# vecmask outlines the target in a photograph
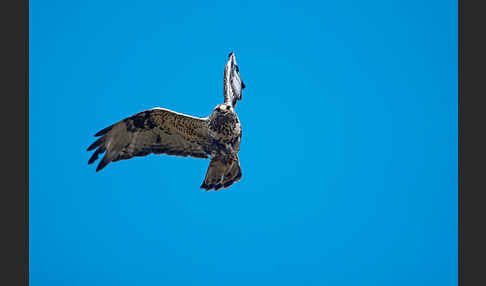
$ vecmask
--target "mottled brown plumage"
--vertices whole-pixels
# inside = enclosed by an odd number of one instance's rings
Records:
[[[212,157],[201,188],[208,190],[226,188],[240,179],[242,175],[238,157],[242,133],[240,121],[234,110],[237,101],[242,99],[242,91],[245,87],[240,76],[234,53],[230,53],[225,67],[224,78],[224,103],[217,106],[208,117],[204,118],[195,117],[160,108],[155,108],[141,112],[120,121],[102,130],[95,134],[99,139],[88,147],[88,151],[96,150],[87,163],[91,164],[97,160],[100,154],[106,153],[95,170],[99,171],[112,162],[150,154],[162,154],[201,158]]]

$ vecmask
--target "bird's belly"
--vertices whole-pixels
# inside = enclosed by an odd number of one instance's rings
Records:
[[[231,121],[226,121],[220,120],[222,121],[215,121],[213,125],[212,123],[209,128],[211,133],[212,137],[217,138],[217,139],[226,141],[231,140],[238,137],[239,136],[241,136],[241,126],[239,120]]]
[[[239,121],[235,124],[229,125],[220,125],[217,130],[210,130],[210,134],[213,139],[211,154],[213,156],[219,155],[220,156],[229,156],[231,157],[236,156],[239,150],[239,143],[241,139],[241,127]]]

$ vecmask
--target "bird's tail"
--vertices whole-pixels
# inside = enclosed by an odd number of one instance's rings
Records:
[[[224,160],[216,157],[211,159],[204,181],[200,188],[206,189],[208,191],[212,189],[218,190],[222,188],[227,188],[235,182],[239,181],[242,176],[241,168],[240,166],[238,156],[235,161],[231,160],[230,161]]]

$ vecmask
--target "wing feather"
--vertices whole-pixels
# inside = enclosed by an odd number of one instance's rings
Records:
[[[120,121],[96,133],[95,136],[102,136],[87,148],[88,151],[96,150],[88,161],[88,164],[95,162],[100,154],[106,151],[106,153],[96,169],[98,171],[102,169],[111,162],[128,159],[138,156],[145,156],[149,154],[164,154],[182,156],[186,157],[190,156],[198,158],[208,158],[208,147],[210,143],[207,125],[207,119],[195,117],[175,112],[167,109],[159,108],[154,108],[149,110],[143,111]]]
[[[242,80],[239,72],[239,68],[236,62],[236,58],[233,52],[229,54],[228,60],[225,66],[224,75],[224,103],[230,103],[235,108],[237,101],[242,100],[242,90],[246,87]]]

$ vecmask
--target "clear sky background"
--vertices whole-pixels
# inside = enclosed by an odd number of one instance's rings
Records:
[[[30,281],[32,286],[90,285],[457,285],[457,1],[237,1],[73,1],[31,0],[30,5],[29,142],[30,182]],[[236,109],[243,126],[240,160],[243,172],[242,180],[224,191],[206,193],[200,189],[209,160],[154,155],[113,163],[96,174],[94,165],[86,165],[91,153],[86,152],[97,131],[137,112],[158,106],[205,118],[223,99],[223,69],[230,51],[235,51],[246,88]]]

